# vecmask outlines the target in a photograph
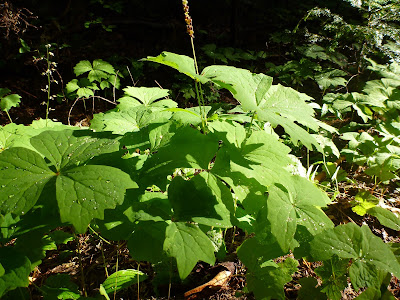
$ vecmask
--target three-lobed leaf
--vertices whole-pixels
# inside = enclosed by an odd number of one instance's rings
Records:
[[[170,257],[176,258],[179,275],[181,279],[186,278],[190,273],[198,261],[200,260],[212,265],[215,263],[214,248],[213,244],[204,232],[200,228],[193,224],[178,222],[174,222],[169,224],[166,230],[166,237],[164,243],[163,248]]]
[[[77,133],[73,130],[64,131],[47,131],[31,139],[31,143],[37,152],[23,148],[14,147],[0,153],[0,176],[2,184],[1,203],[0,209],[2,213],[23,214],[33,207],[41,194],[44,187],[53,178],[57,179],[50,184],[55,184],[57,201],[62,222],[71,222],[79,232],[83,232],[93,218],[103,218],[104,210],[122,203],[126,189],[137,187],[136,183],[131,180],[130,176],[119,169],[107,166],[91,165],[86,165],[94,156],[119,150],[118,140],[91,136],[89,131]],[[41,155],[42,155],[51,163],[50,167]]]
[[[400,277],[400,265],[390,248],[378,237],[373,234],[367,226],[359,227],[353,223],[349,223],[344,225],[340,225],[332,229],[329,229],[320,234],[315,237],[311,244],[311,252],[313,257],[317,260],[329,260],[334,254],[341,258],[353,259],[353,263],[358,260],[360,264],[372,264],[378,269],[393,273],[396,277]]]

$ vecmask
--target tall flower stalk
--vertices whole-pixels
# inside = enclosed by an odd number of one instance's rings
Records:
[[[193,22],[191,17],[189,13],[189,7],[188,0],[182,0],[182,2],[184,13],[185,20],[186,24],[187,32],[190,37],[192,50],[193,52],[194,65],[196,74],[199,75],[199,73],[196,56],[194,42],[194,33]],[[202,120],[202,124],[203,130],[205,130],[205,126],[207,122],[207,118],[206,113],[203,106],[204,106],[204,101],[203,92],[201,86],[201,85],[195,78],[195,88],[199,106],[200,108],[200,112]]]

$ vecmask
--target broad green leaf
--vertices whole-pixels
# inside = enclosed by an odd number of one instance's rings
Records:
[[[360,261],[356,261],[354,262],[353,262],[349,270],[349,276],[351,280],[351,282],[353,286],[356,291],[363,287],[370,287],[379,286],[379,283],[376,275],[377,271],[376,267],[372,264],[366,263],[361,263]]]
[[[283,251],[287,251],[295,233],[297,225],[296,218],[296,212],[294,206],[294,201],[288,191],[283,187],[276,186],[272,186],[268,191],[269,195],[267,204],[268,210],[268,219],[271,224],[271,232],[277,240]]]
[[[1,98],[10,93],[11,93],[11,90],[7,88],[0,88],[0,98]]]
[[[371,282],[375,285],[369,287],[365,290],[357,297],[354,299],[361,300],[394,300],[396,299],[393,295],[387,288],[392,278],[392,275],[385,271],[377,270],[373,275],[374,277]]]
[[[199,260],[203,261],[211,265],[215,264],[214,248],[213,244],[204,232],[195,225],[187,223],[176,222],[177,223],[170,223],[166,230],[166,237],[163,248],[170,257],[176,258],[179,275],[181,279],[186,278]]]
[[[56,244],[51,240],[49,236],[43,234],[45,230],[39,228],[39,229],[31,231],[25,234],[18,237],[16,244],[13,248],[14,251],[25,254],[30,261],[31,267],[32,269],[40,264],[46,256],[46,251],[51,250],[57,250]]]
[[[141,221],[154,221],[156,222],[173,219],[173,213],[172,208],[170,202],[166,193],[158,192],[152,192],[144,191],[146,192],[138,197],[138,202],[134,202],[128,209],[124,211],[124,215],[128,217],[131,222]]]
[[[127,86],[129,87],[122,89],[126,92],[124,93],[139,100],[145,105],[147,106],[151,104],[155,101],[162,98],[168,97],[168,94],[169,90],[158,88],[137,87]]]
[[[115,73],[115,71],[112,65],[109,63],[100,59],[97,59],[93,61],[93,69],[96,70],[100,70],[105,72],[111,74]]]
[[[88,98],[92,96],[94,96],[94,91],[99,89],[95,82],[91,82],[86,78],[82,78],[80,79],[74,79],[69,82],[66,86],[66,89],[67,93],[73,93],[75,92],[79,98]]]
[[[206,172],[202,172],[189,180],[185,180],[179,176],[174,178],[168,188],[168,197],[174,211],[174,219],[178,221],[190,221],[210,226],[227,228],[232,226],[230,219],[230,213],[223,202],[230,202],[233,212],[233,201],[231,193],[227,187],[214,176]]]
[[[126,189],[135,187],[134,182],[130,179],[129,175],[118,169],[109,166],[90,165],[86,165],[63,171],[62,169],[57,179],[56,188],[58,205],[60,210],[61,222],[71,222],[78,232],[84,232],[90,222],[93,218],[104,219],[104,209],[112,209],[123,202]]]
[[[269,86],[263,83],[270,81],[268,76],[263,74],[254,74],[247,70],[237,68],[228,66],[211,66],[204,69],[202,75],[209,78],[217,84],[228,89],[232,94],[241,104],[245,111],[252,111],[256,113],[259,120],[270,122],[274,128],[280,124],[290,136],[294,143],[300,141],[311,150],[313,145],[320,150],[319,143],[305,130],[294,122],[296,122],[313,130],[317,131],[320,126],[316,119],[314,119],[314,110],[305,101],[311,98],[294,90],[280,85],[272,85],[266,92],[265,90]],[[263,95],[262,99],[255,99],[261,95],[257,94],[257,90],[263,91]],[[259,89],[260,84],[265,87]]]
[[[147,275],[140,271],[133,269],[127,269],[123,270],[120,270],[110,275],[102,284],[107,294],[113,293],[129,287],[132,285],[147,279]]]
[[[315,237],[311,244],[311,252],[313,257],[317,260],[326,260],[336,255],[340,258],[349,258],[354,260],[352,261],[360,261],[363,265],[367,262],[374,265],[378,269],[393,273],[396,277],[400,277],[400,266],[393,253],[389,248],[381,239],[373,234],[367,226],[358,227],[358,226],[352,223],[337,226],[333,229],[329,229]]]
[[[96,114],[92,120],[90,128],[99,131],[110,131],[116,134],[123,134],[130,132],[139,131],[140,129],[153,123],[163,123],[167,121],[171,118],[172,114],[161,107],[154,107],[136,106],[128,110],[118,111],[112,111],[105,113]]]
[[[13,107],[18,107],[20,102],[21,96],[20,96],[17,94],[11,94],[0,98],[0,108],[4,111],[8,111]]]
[[[81,298],[78,286],[71,281],[70,275],[66,274],[56,274],[47,278],[44,284],[40,289],[43,295],[43,300],[64,299],[73,299],[73,300]]]
[[[91,71],[93,69],[91,63],[89,61],[85,60],[86,61],[80,61],[74,68],[74,72],[76,76],[78,76],[87,72]]]
[[[218,141],[210,135],[202,135],[199,131],[188,126],[181,127],[172,132],[172,137],[157,136],[158,139],[166,138],[166,143],[147,159],[139,175],[138,181],[142,182],[141,186],[145,187],[155,185],[165,191],[167,182],[167,176],[172,175],[176,168],[185,168],[208,169],[211,161],[218,149]]]
[[[62,222],[71,222],[79,232],[84,231],[92,218],[103,218],[105,208],[114,208],[118,204],[122,203],[126,189],[137,187],[128,174],[118,169],[108,166],[86,165],[91,159],[104,153],[110,153],[120,148],[117,139],[100,139],[99,135],[84,131],[65,130],[67,131],[47,131],[31,139],[32,144],[52,165],[48,166],[44,159],[37,153],[25,148],[13,148],[3,151],[0,155],[0,177],[4,183],[4,189],[8,193],[1,193],[2,201],[1,211],[22,214],[28,210],[36,203],[46,183],[52,178],[58,178],[45,190],[49,190],[55,184],[57,202]]]
[[[220,66],[216,65],[207,67],[202,71],[202,75],[210,79],[218,85],[223,85],[223,87],[228,89],[232,94],[241,104],[245,111],[255,111],[259,105],[260,101],[264,98],[265,93],[268,91],[269,81],[272,83],[272,78],[263,74],[255,74],[245,69],[242,69],[230,66]],[[256,95],[258,89],[259,93],[258,96],[263,98],[257,100]]]
[[[318,282],[316,278],[310,277],[303,277],[298,280],[301,286],[301,288],[298,293],[298,299],[301,300],[306,300],[310,299],[317,300],[326,300],[326,296],[325,294],[321,292],[321,288],[322,287],[318,286]]]
[[[69,242],[74,240],[74,236],[71,234],[67,232],[60,230],[56,230],[50,233],[49,234],[50,238],[58,245],[61,244],[65,244]]]
[[[83,74],[89,71],[88,78],[91,82],[96,81],[100,82],[103,79],[107,79],[110,73],[114,75],[115,71],[111,64],[100,59],[98,59],[93,61],[93,67],[92,65],[89,61],[85,60],[86,61],[80,61],[74,68],[74,72],[76,76],[82,75]]]
[[[400,219],[397,215],[393,213],[388,210],[378,206],[374,206],[376,207],[368,208],[367,213],[371,215],[376,217],[382,225],[397,231],[400,231]]]
[[[222,145],[218,151],[214,166],[210,172],[221,178],[230,185],[240,202],[247,200],[243,203],[251,212],[255,212],[265,204],[265,199],[264,195],[266,188],[275,182],[285,181],[290,175],[284,168],[292,162],[288,155],[290,149],[278,141],[271,135],[262,131],[253,132],[246,140],[246,132],[242,125],[235,122],[227,121],[215,121],[209,124],[209,128],[217,139],[222,141]]]
[[[287,180],[291,180],[286,183],[287,188],[279,184],[276,184],[268,189],[268,197],[267,206],[268,212],[267,216],[268,220],[271,224],[271,232],[277,240],[282,249],[286,252],[293,239],[298,225],[304,225],[313,236],[328,228],[332,228],[333,224],[325,214],[318,206],[326,206],[329,200],[327,196],[310,182],[302,177],[294,176]]]
[[[258,235],[255,237],[249,238],[244,241],[239,247],[237,251],[238,256],[243,263],[244,263],[246,267],[253,270],[259,267],[259,265],[265,262],[276,258],[285,255],[285,254],[277,243],[270,243],[261,241],[258,239]]]
[[[148,221],[141,221],[138,225],[134,227],[134,231],[128,240],[128,247],[131,255],[135,260],[140,261],[149,261],[153,263],[157,263],[165,258],[163,245],[166,238],[166,231],[168,223],[162,221],[158,222]]]
[[[22,125],[16,125],[15,123],[11,123],[4,126],[0,127],[0,152],[8,148],[13,146],[14,142],[16,141],[19,136],[17,134],[18,130],[22,127],[25,127]]]
[[[107,134],[98,134],[88,130],[81,130],[77,131],[70,129],[62,131],[46,131],[32,138],[31,139],[31,143],[37,151],[49,159],[52,164],[56,167],[57,171],[75,166],[82,165],[88,163],[92,158],[101,154],[113,152],[119,150],[119,144],[118,140],[115,136]]]
[[[32,208],[38,199],[46,183],[56,174],[48,168],[46,163],[39,154],[28,149],[16,147],[5,150],[0,153],[0,180],[1,184],[0,203],[0,211],[4,214],[12,212],[17,215],[25,213]]]
[[[169,109],[165,109],[174,113],[172,117],[173,120],[178,122],[179,123],[187,125],[189,124],[196,125],[194,126],[201,124],[202,120],[201,115],[192,108],[184,108],[186,109],[178,108],[167,108]]]
[[[316,274],[321,277],[322,281],[321,291],[327,295],[329,299],[335,300],[339,300],[342,298],[340,292],[347,287],[347,273],[349,261],[348,259],[340,260],[337,256],[333,256],[332,259],[324,261],[324,265],[315,269]]]
[[[332,70],[325,71],[315,76],[315,79],[319,86],[321,90],[325,90],[331,87],[344,86],[346,85],[347,80],[340,76],[345,76],[348,74],[342,70],[334,69]]]
[[[75,130],[80,130],[80,128],[71,126],[65,125],[59,122],[55,122],[49,119],[49,120],[40,119],[38,120],[34,120],[31,125],[27,126],[21,125],[17,125],[13,123],[9,124],[0,128],[0,152],[2,146],[4,149],[14,147],[21,147],[30,149],[36,152],[36,149],[31,145],[30,140],[32,137],[38,135],[44,131],[50,130],[54,130],[61,131],[66,129]]]
[[[29,283],[28,277],[32,269],[31,264],[28,258],[9,247],[2,247],[0,250],[0,263],[4,269],[4,274],[0,278],[0,297],[2,297],[5,293],[18,287],[28,287]]]
[[[249,290],[253,292],[257,300],[258,299],[278,299],[282,300],[285,299],[284,285],[292,280],[293,273],[297,271],[298,262],[292,258],[288,257],[284,261],[277,264],[270,262],[263,267],[262,265],[255,270],[249,270],[246,275],[247,286]]]
[[[165,51],[156,57],[149,56],[141,60],[155,62],[161,64],[166,65],[173,68],[195,80],[205,83],[209,81],[209,79],[203,76],[196,74],[194,60],[188,56],[175,54],[170,52]]]
[[[379,203],[379,199],[377,198],[368,191],[366,190],[362,190],[357,193],[354,200],[355,204],[352,208],[352,210],[356,213],[361,216],[365,215],[369,209],[374,207]]]

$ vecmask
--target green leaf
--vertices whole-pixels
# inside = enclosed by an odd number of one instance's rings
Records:
[[[58,245],[61,244],[65,244],[69,242],[74,240],[74,236],[71,234],[67,232],[60,230],[56,230],[50,233],[49,234],[49,235],[54,242]]]
[[[86,61],[80,61],[74,68],[74,72],[76,76],[78,76],[87,72],[91,71],[93,69],[91,63],[89,61],[85,60]]]
[[[99,131],[110,131],[116,134],[123,134],[130,132],[138,131],[144,127],[154,123],[164,123],[170,119],[172,115],[172,112],[167,111],[162,107],[153,107],[137,106],[129,109],[125,109],[120,111],[112,111],[105,113],[96,114],[92,120],[90,128]]]
[[[20,96],[17,94],[11,94],[0,98],[0,108],[4,111],[8,111],[13,107],[18,107],[20,102],[21,96]]]
[[[168,223],[161,221],[157,222],[149,221],[141,221],[138,225],[134,227],[134,231],[128,240],[128,247],[131,255],[135,260],[140,261],[149,261],[153,263],[157,263],[161,261],[165,258],[163,245],[166,237],[166,231]]]
[[[218,140],[209,135],[202,135],[199,131],[188,126],[175,129],[171,127],[172,136],[165,135],[159,136],[153,136],[159,140],[165,138],[166,142],[163,146],[159,148],[157,152],[147,159],[139,175],[138,180],[142,183],[141,186],[146,187],[153,185],[153,184],[165,191],[167,182],[167,176],[172,175],[176,168],[190,168],[203,169],[207,170],[211,161],[218,149]]]
[[[353,286],[356,291],[363,287],[370,287],[379,286],[379,283],[377,277],[376,278],[377,271],[376,267],[372,264],[366,263],[362,263],[359,261],[355,261],[351,266],[349,272],[349,276],[351,280],[351,282]]]
[[[293,176],[286,184],[289,188],[276,184],[268,189],[269,194],[267,202],[267,218],[271,225],[271,232],[277,240],[277,241],[284,251],[287,251],[294,237],[296,231],[297,225],[304,225],[310,233],[315,235],[323,231],[328,228],[332,228],[333,224],[325,214],[318,206],[326,206],[327,202],[327,196],[317,188],[310,182],[303,178],[298,176]]]
[[[103,78],[104,79],[108,79],[110,73],[111,74],[115,74],[115,71],[112,65],[100,59],[98,59],[93,61],[93,65],[88,61],[87,60],[79,62],[74,68],[74,72],[76,76],[82,75],[83,74],[89,71],[88,78],[90,82],[96,81],[101,82]]]
[[[12,91],[7,88],[0,88],[0,98],[1,98],[10,93]]]
[[[271,243],[269,242],[261,241],[258,234],[256,237],[249,238],[244,241],[239,247],[237,251],[238,256],[248,269],[254,270],[258,268],[263,263],[281,256],[285,255],[285,254],[280,247],[276,242]]]
[[[205,83],[210,80],[205,77],[197,74],[195,69],[194,60],[188,56],[175,54],[170,52],[165,51],[156,57],[149,56],[141,60],[155,62],[161,64],[166,65],[173,68],[195,80]]]
[[[147,106],[151,104],[155,101],[159,99],[168,97],[169,90],[165,89],[157,88],[137,87],[127,86],[129,87],[122,89],[124,90],[126,95],[128,95],[137,99],[145,105]]]
[[[327,295],[329,299],[336,300],[340,300],[342,297],[340,292],[347,287],[347,273],[349,261],[348,259],[342,260],[337,257],[338,256],[333,256],[332,259],[324,261],[324,265],[315,269],[316,274],[321,277],[323,282],[321,287],[321,291]]]
[[[196,226],[192,224],[178,222],[169,224],[166,230],[166,237],[163,248],[170,257],[176,258],[179,275],[181,279],[186,278],[199,260],[203,261],[211,265],[215,264],[214,248],[213,244],[204,232]]]
[[[301,300],[315,299],[316,300],[326,300],[326,295],[321,292],[321,288],[318,286],[318,282],[316,278],[310,277],[303,277],[297,281],[301,284],[301,288],[298,293],[298,299]]]
[[[260,267],[255,270],[252,270],[246,274],[246,278],[247,284],[248,289],[254,293],[256,299],[285,299],[284,285],[292,280],[292,274],[297,271],[298,262],[292,258],[288,257],[284,261],[277,264],[273,263],[272,261]]]
[[[31,143],[37,151],[49,159],[52,164],[56,167],[57,171],[64,169],[81,165],[88,163],[95,156],[102,154],[114,152],[119,150],[119,144],[118,140],[115,136],[107,134],[98,134],[88,130],[82,130],[76,131],[69,129],[62,131],[46,131],[32,138],[31,139]]]
[[[174,211],[174,218],[178,221],[190,221],[210,226],[227,228],[232,226],[230,219],[230,213],[224,204],[224,201],[229,202],[233,212],[233,201],[231,193],[228,188],[213,175],[206,172],[202,172],[189,180],[185,180],[179,176],[174,178],[168,188],[168,196]]]
[[[107,166],[88,165],[71,169],[63,172],[58,176],[56,185],[57,195],[57,200],[60,212],[61,222],[71,222],[78,232],[84,232],[92,219],[95,218],[104,219],[104,209],[112,209],[123,202],[126,188],[135,188],[134,182],[130,179],[129,175],[118,169]]]
[[[68,94],[73,93],[75,92],[78,97],[81,98],[88,98],[92,96],[94,96],[94,91],[99,89],[95,82],[91,82],[86,78],[82,78],[78,80],[76,79],[71,80],[66,86],[66,90]]]
[[[341,77],[347,75],[347,73],[341,70],[335,69],[327,71],[326,71],[319,74],[315,76],[315,79],[319,86],[321,90],[324,90],[330,88],[330,87],[345,86],[347,81],[345,78]]]
[[[35,204],[47,182],[56,175],[55,185],[57,201],[62,222],[71,222],[79,232],[83,232],[93,217],[104,218],[104,209],[113,208],[118,204],[122,203],[126,189],[137,187],[128,174],[118,169],[109,166],[91,165],[86,165],[90,160],[99,155],[116,151],[119,147],[118,141],[114,139],[102,139],[89,131],[80,131],[66,130],[64,131],[47,131],[31,139],[32,144],[52,165],[53,172],[42,157],[29,149],[19,148],[13,148],[3,151],[0,155],[0,174],[6,193],[0,193],[2,202],[1,211],[22,214],[28,210]]]
[[[312,145],[321,150],[320,146],[315,139],[305,130],[294,122],[296,122],[313,130],[317,131],[320,126],[317,120],[313,118],[314,110],[305,101],[311,98],[294,90],[280,85],[273,85],[268,89],[270,77],[263,74],[254,74],[247,70],[228,66],[211,66],[204,69],[202,75],[209,78],[218,85],[229,90],[232,94],[241,104],[245,111],[252,111],[257,113],[258,119],[262,121],[269,121],[273,127],[281,125],[290,136],[294,143],[301,141],[307,148],[312,149]],[[262,100],[256,98],[263,94]],[[260,95],[257,91],[263,91]]]
[[[388,210],[378,206],[374,206],[376,207],[368,208],[367,213],[371,215],[376,217],[382,225],[397,231],[400,231],[400,219],[397,215],[393,213]]]
[[[28,258],[9,247],[2,247],[0,250],[0,263],[4,269],[4,274],[0,278],[0,297],[2,297],[5,293],[18,287],[28,287],[29,283],[28,277],[32,269],[31,264]]]
[[[353,259],[353,262],[360,261],[363,265],[367,262],[374,265],[378,269],[393,273],[396,277],[400,277],[400,266],[393,253],[387,245],[378,237],[373,234],[367,226],[358,227],[358,226],[352,223],[337,226],[333,229],[329,229],[315,237],[311,244],[311,252],[313,257],[317,260],[326,260],[336,255],[340,258],[346,258]]]
[[[355,197],[354,202],[356,203],[352,208],[352,210],[356,213],[361,216],[365,215],[369,209],[374,207],[379,203],[379,199],[377,198],[368,191],[366,190],[361,190],[363,191],[359,191]]]
[[[72,282],[70,276],[67,274],[56,274],[47,278],[44,285],[39,289],[42,291],[44,300],[65,299],[80,299],[81,297],[78,287],[75,283]]]
[[[140,271],[133,269],[127,269],[123,270],[120,270],[110,275],[102,284],[107,294],[113,293],[129,287],[132,285],[147,279],[147,275]]]
[[[1,184],[0,203],[0,209],[1,213],[13,213],[18,215],[25,213],[33,207],[38,199],[46,183],[56,174],[50,170],[45,162],[40,155],[28,149],[16,147],[5,150],[0,153],[0,180]]]

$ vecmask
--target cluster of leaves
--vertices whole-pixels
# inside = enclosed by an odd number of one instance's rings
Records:
[[[277,74],[277,78],[287,85],[296,87],[303,86],[305,81],[310,80],[316,82],[319,88],[325,93],[326,90],[340,86],[346,86],[347,81],[343,76],[347,76],[347,73],[340,69],[345,64],[346,58],[339,53],[330,53],[322,46],[314,44],[310,44],[306,46],[297,47],[297,51],[303,56],[298,60],[291,60],[282,65],[277,65],[267,61],[266,66],[269,70],[268,74],[274,75]],[[324,67],[320,63],[327,62],[332,66]]]
[[[113,66],[109,63],[100,59],[96,59],[91,63],[87,60],[79,62],[74,68],[74,72],[77,77],[86,73],[87,73],[87,77],[76,79],[71,80],[66,86],[66,91],[67,97],[72,99],[79,98],[89,98],[95,95],[95,91],[100,89],[103,90],[112,86],[118,89],[120,85],[120,80],[121,74],[116,72]]]
[[[394,251],[366,227],[350,224],[335,226],[323,210],[330,202],[328,196],[308,179],[292,173],[294,162],[290,149],[279,140],[273,129],[281,125],[294,144],[300,143],[309,149],[324,152],[325,145],[312,132],[335,130],[314,118],[310,97],[282,85],[272,85],[272,77],[229,66],[208,66],[199,74],[195,71],[193,59],[164,51],[160,56],[144,59],[169,66],[203,84],[211,82],[220,88],[226,88],[241,105],[226,110],[218,106],[203,106],[184,109],[168,98],[168,89],[127,87],[116,109],[95,116],[89,129],[81,129],[49,121],[35,121],[29,126],[10,124],[0,128],[0,225],[1,229],[0,268],[0,296],[29,284],[28,276],[45,256],[45,250],[53,249],[57,239],[53,230],[59,226],[72,225],[77,233],[85,232],[89,224],[109,240],[126,240],[133,260],[176,265],[180,279],[186,278],[199,260],[214,265],[217,256],[223,260],[223,240],[215,237],[215,232],[236,226],[250,236],[237,250],[238,255],[248,269],[247,289],[260,299],[284,299],[284,285],[291,280],[301,258],[325,262],[317,271],[323,285],[315,289],[315,283],[309,278],[303,279],[300,294],[317,293],[325,298],[340,299],[340,291],[346,288],[348,277],[355,289],[366,288],[359,299],[380,298],[391,272],[400,279],[400,265]],[[88,80],[93,87],[94,82],[108,82],[114,71],[100,61],[82,62],[76,68],[79,75],[89,71]],[[144,279],[145,275],[134,270],[126,270],[108,278],[99,289],[105,298],[117,285],[123,287]],[[66,290],[73,299],[81,298],[76,287],[63,277],[46,280],[44,293],[58,296]],[[294,254],[279,263],[275,259],[290,253]],[[391,219],[397,227],[400,221],[393,215]]]
[[[330,10],[331,9],[317,7],[309,11],[304,19],[305,21],[312,20],[317,20],[323,24],[318,28],[320,32],[314,33],[309,32],[307,28],[304,29],[310,41],[315,42],[326,43],[332,51],[337,48],[352,47],[361,53],[361,57],[364,55],[384,55],[392,61],[400,62],[400,28],[399,24],[400,18],[400,6],[398,1],[388,0],[369,0],[365,1],[355,0],[342,0],[348,3],[356,10],[347,18]],[[353,13],[357,14],[356,18]],[[352,43],[349,46],[348,42]]]

